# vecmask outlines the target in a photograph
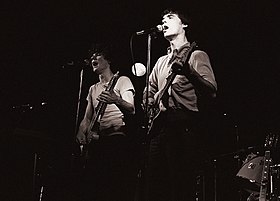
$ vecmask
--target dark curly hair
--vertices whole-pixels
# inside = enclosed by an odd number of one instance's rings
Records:
[[[91,47],[88,52],[89,56],[89,58],[91,58],[93,54],[98,53],[102,55],[103,55],[104,58],[111,63],[113,61],[113,57],[112,52],[113,52],[112,48],[113,49],[112,45],[105,43],[101,42],[103,43],[93,43]]]
[[[91,47],[88,51],[88,58],[92,59],[93,54],[98,53],[102,55],[110,64],[110,69],[111,67],[112,72],[116,72],[118,70],[115,65],[116,65],[117,61],[117,57],[114,54],[114,48],[117,48],[111,44],[113,43],[107,42],[96,42],[98,43],[93,43]]]

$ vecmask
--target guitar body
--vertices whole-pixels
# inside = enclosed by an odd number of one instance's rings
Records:
[[[149,119],[148,117],[147,135],[150,135],[153,131],[155,127],[154,124],[155,124],[155,120],[157,120],[160,115],[161,111],[165,110],[164,108],[160,108],[160,106],[156,107],[154,107],[149,110],[148,115]]]

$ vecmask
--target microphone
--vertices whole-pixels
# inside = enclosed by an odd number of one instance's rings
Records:
[[[83,65],[84,64],[88,66],[91,65],[91,60],[89,59],[84,59],[83,61]]]
[[[136,35],[141,35],[148,34],[154,32],[162,32],[163,30],[163,26],[162,25],[158,25],[155,27],[143,30],[136,32]]]

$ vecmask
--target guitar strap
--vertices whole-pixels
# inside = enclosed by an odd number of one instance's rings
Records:
[[[162,94],[162,99],[161,99],[164,106],[167,108],[169,107],[169,98],[171,97],[173,102],[175,106],[175,108],[181,108],[181,107],[174,97],[172,96],[171,95],[171,90],[169,94],[169,89],[168,90],[167,89],[163,95]],[[188,55],[184,65],[187,64],[188,64],[188,62],[192,53],[193,53],[194,50],[195,52],[195,48],[192,48],[191,51],[189,46],[188,48]],[[171,58],[170,63],[174,61],[171,60],[174,60],[174,54],[178,54],[178,50],[176,48],[176,51],[175,49]],[[170,76],[167,78],[167,82],[169,81],[168,79],[174,79]],[[172,89],[170,88],[172,88],[172,82],[169,88]]]

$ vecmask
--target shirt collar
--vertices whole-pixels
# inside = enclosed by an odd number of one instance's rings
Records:
[[[187,42],[181,46],[178,50],[179,52],[182,48],[189,47],[190,47],[190,42]],[[167,53],[168,55],[172,55],[172,50],[170,46],[167,48]]]

